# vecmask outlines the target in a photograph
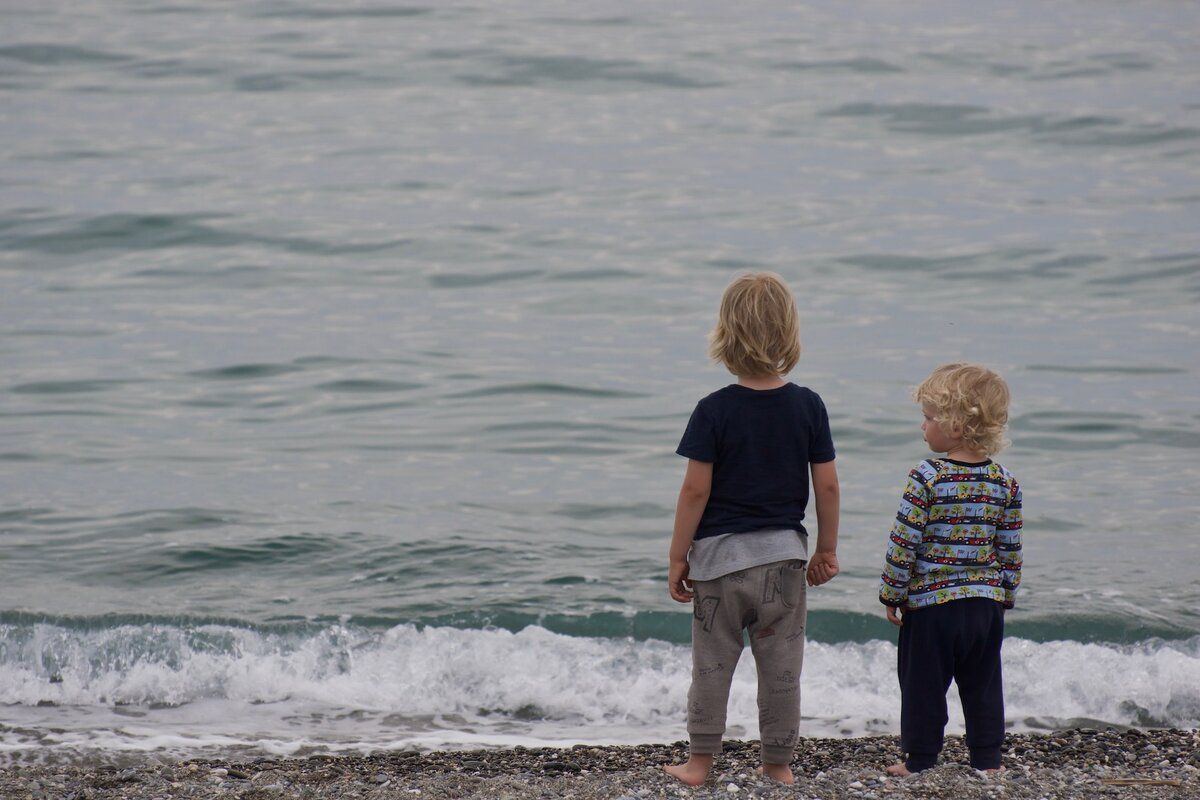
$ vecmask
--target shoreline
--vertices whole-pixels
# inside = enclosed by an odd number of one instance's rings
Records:
[[[197,759],[167,763],[149,754],[134,767],[66,765],[11,765],[0,768],[0,796],[16,799],[125,800],[225,798],[331,800],[402,798],[575,798],[579,800],[639,800],[643,798],[913,798],[951,797],[966,800],[1004,798],[1200,798],[1200,730],[1101,730],[1078,728],[1047,734],[1009,733],[1004,753],[1005,773],[988,777],[969,768],[961,736],[950,736],[939,767],[906,779],[888,778],[883,769],[899,758],[897,736],[879,736],[854,739],[800,739],[793,766],[797,784],[787,787],[756,775],[758,744],[753,741],[728,741],[706,785],[687,788],[661,772],[661,765],[686,758],[686,743],[609,746],[578,745],[565,749],[516,747],[509,749],[457,751],[395,751],[369,754],[245,760]]]

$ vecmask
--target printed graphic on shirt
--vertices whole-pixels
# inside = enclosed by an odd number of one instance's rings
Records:
[[[911,470],[890,536],[878,597],[885,604],[913,609],[971,597],[991,598],[1009,607],[1014,604],[1022,568],[1022,494],[1016,479],[997,463],[968,466],[941,459],[928,459]]]

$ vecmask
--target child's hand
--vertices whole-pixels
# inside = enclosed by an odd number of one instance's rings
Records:
[[[887,620],[898,627],[903,626],[903,609],[898,607],[888,606],[886,608]]]
[[[668,580],[670,594],[673,599],[682,603],[690,603],[694,597],[694,593],[692,585],[688,579],[689,565],[686,559],[682,561],[670,561]]]
[[[819,586],[829,581],[841,571],[836,554],[832,552],[822,552],[818,551],[809,560],[807,571],[807,582],[809,586]]]

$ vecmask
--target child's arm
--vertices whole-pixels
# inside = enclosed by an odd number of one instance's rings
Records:
[[[1022,529],[1023,525],[1022,510],[1023,499],[1021,490],[1016,480],[1011,479],[1010,496],[1003,520],[996,528],[996,547],[1005,597],[1003,604],[1006,608],[1013,608],[1021,578],[1022,560]]]
[[[918,469],[913,469],[910,474],[890,536],[890,541],[881,578],[879,600],[888,607],[888,620],[900,626],[901,620],[895,609],[902,609],[906,604],[911,570],[916,558],[916,550],[923,540],[932,495],[925,483],[924,477]]]
[[[840,513],[840,488],[835,464],[833,460],[822,463],[812,463],[810,467],[816,510],[818,529],[816,548],[809,560],[807,578],[809,586],[818,586],[832,579],[840,570],[836,553]]]
[[[689,459],[687,468],[679,494],[669,555],[669,591],[674,600],[684,603],[691,602],[694,596],[688,576],[689,567],[687,557],[703,512],[707,504],[711,491],[713,464]]]

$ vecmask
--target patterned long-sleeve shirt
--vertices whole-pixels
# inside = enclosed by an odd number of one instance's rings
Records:
[[[915,609],[960,599],[978,597],[994,599],[1008,608],[1013,607],[1021,577],[1022,559],[1022,492],[1016,480],[1005,468],[994,462],[970,465],[943,458],[930,458],[917,465],[910,473],[892,530],[881,581],[879,599],[885,605]]]

